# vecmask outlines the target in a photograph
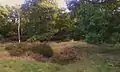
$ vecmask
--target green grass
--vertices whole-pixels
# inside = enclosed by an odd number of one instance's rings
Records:
[[[60,70],[61,68],[62,67],[56,64],[48,63],[43,63],[32,61],[27,61],[13,60],[0,60],[0,72],[56,72]]]
[[[53,63],[43,63],[35,61],[19,60],[2,60],[1,58],[0,63],[0,72],[120,72],[120,68],[119,67],[115,67],[111,62],[107,62],[106,60],[102,59],[96,55],[94,55],[89,58],[87,58],[81,61],[76,62],[76,63],[64,65],[61,65]]]
[[[66,65],[62,68],[64,69],[59,72],[120,72],[120,67],[115,67],[113,63],[107,61],[98,57],[97,55],[94,55],[90,58],[84,59],[84,61],[80,61],[76,63],[67,65]]]
[[[104,46],[103,45],[96,47],[92,47],[91,45],[91,48],[87,51],[88,53],[88,55],[83,57],[83,58],[75,63],[68,64],[64,64],[62,65],[58,63],[53,63],[47,62],[45,63],[36,61],[20,60],[16,60],[4,59],[0,59],[0,72],[120,72],[120,50],[119,46],[114,47],[116,48],[109,46]],[[81,46],[83,47],[79,47],[77,48],[84,49],[84,47],[90,47],[88,46]],[[4,51],[4,47],[3,46],[0,50],[0,51]]]
[[[5,51],[5,47],[0,45],[0,52],[3,51]]]

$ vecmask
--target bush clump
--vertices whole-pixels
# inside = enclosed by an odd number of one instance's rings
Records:
[[[27,45],[25,44],[20,43],[16,44],[13,44],[6,46],[6,50],[11,54],[9,55],[15,56],[19,56],[26,52],[27,50]]]
[[[79,59],[79,50],[77,48],[71,47],[67,47],[62,49],[61,48],[60,53],[55,53],[53,57],[52,58],[51,57],[52,61],[62,64],[63,64],[71,62],[73,62]]]
[[[6,50],[11,54],[9,55],[16,56],[20,56],[29,52],[33,54],[33,53],[36,54],[43,55],[45,57],[51,57],[53,54],[52,48],[47,44],[46,43],[40,44],[42,43],[14,43],[16,44],[11,44],[7,46],[6,45]]]
[[[7,45],[5,49],[9,52],[10,55],[15,56],[20,56],[24,54],[25,54],[25,53],[30,51],[31,53],[31,49],[37,46],[38,45],[40,44],[38,43],[12,43],[14,44]]]
[[[78,49],[74,47],[69,47],[59,48],[59,51],[55,50],[57,51],[53,51],[53,50],[49,44],[45,42],[46,43],[35,42],[33,43],[14,43],[6,46],[6,50],[8,51],[11,56],[24,56],[22,55],[27,56],[29,56],[34,59],[38,61],[43,61],[43,62],[47,61],[60,63],[61,64],[69,63],[70,62],[74,62],[80,58],[80,53]]]
[[[33,53],[43,55],[45,57],[49,57],[53,56],[53,50],[52,49],[48,44],[44,43],[42,44],[41,44],[38,46],[34,48],[32,48],[32,51]]]

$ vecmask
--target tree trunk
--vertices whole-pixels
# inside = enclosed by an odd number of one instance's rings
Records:
[[[21,32],[20,34],[21,30],[20,32],[21,28],[20,30],[21,25],[20,18],[20,14],[18,10],[18,41],[20,44],[21,40]]]
[[[20,22],[19,20],[18,27],[18,38],[19,44],[21,42],[20,33]]]

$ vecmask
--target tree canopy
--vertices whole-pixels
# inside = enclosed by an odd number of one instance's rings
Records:
[[[4,37],[5,39],[9,37],[17,36],[17,25],[16,20],[18,17],[18,13],[15,11],[19,11],[20,17],[20,22],[21,26],[20,29],[22,37],[25,41],[34,41],[38,40],[42,41],[47,40],[68,40],[72,39],[77,40],[84,40],[90,43],[105,43],[103,42],[111,43],[115,43],[120,42],[120,19],[119,21],[120,15],[120,10],[119,5],[120,7],[120,1],[118,0],[73,0],[67,1],[67,5],[70,12],[66,12],[64,9],[60,9],[57,5],[56,0],[26,0],[25,4],[21,5],[21,8],[16,8],[16,6],[12,7],[6,6],[0,6],[0,36],[3,40]]]

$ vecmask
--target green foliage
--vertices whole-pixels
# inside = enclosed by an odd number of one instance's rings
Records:
[[[4,39],[4,38],[0,33],[0,40]]]
[[[61,10],[58,14],[58,15],[55,19],[56,24],[55,27],[58,31],[54,36],[55,39],[58,40],[63,40],[68,39],[68,40],[72,38],[73,38],[73,34],[75,26],[74,23],[73,19],[70,14],[71,13],[63,13]]]
[[[8,25],[7,18],[9,14],[9,12],[7,8],[3,6],[0,6],[0,34],[4,36],[7,34],[10,28],[8,28]]]
[[[119,3],[120,3],[118,0],[117,2],[111,3],[107,2],[104,4],[94,4],[88,3],[86,4],[82,3],[73,10],[72,13],[74,13],[74,17],[76,21],[75,25],[76,25],[74,36],[75,36],[75,39],[81,39],[81,38],[90,43],[101,43],[105,42],[110,43],[115,43],[120,42],[119,40],[120,40],[119,34],[120,34],[119,30],[120,28],[119,29],[120,20],[118,20],[120,16],[120,12],[118,11]]]
[[[105,34],[107,29],[108,29],[109,24],[108,15],[111,13],[109,13],[105,10],[103,6],[99,5],[87,4],[82,4],[81,6],[77,8],[76,12],[76,16],[77,20],[76,29],[81,32],[81,30],[84,35],[85,40],[90,43],[96,43],[103,42],[104,40],[104,34]],[[110,19],[110,16],[109,17]]]
[[[24,28],[24,30],[23,30],[26,35],[27,33],[27,35],[29,38],[35,35],[39,35],[40,36],[45,33],[52,32],[54,28],[54,20],[51,20],[54,18],[52,17],[54,13],[55,14],[57,10],[54,5],[53,5],[47,1],[43,1],[38,3],[36,3],[38,4],[34,6],[26,12],[23,12],[26,14],[27,13],[26,19],[27,19],[29,20],[25,23]]]
[[[77,5],[77,7],[70,12],[65,12],[65,10],[63,9],[59,9],[57,5],[56,0],[49,1],[47,0],[38,0],[38,2],[36,4],[25,10],[22,8],[19,9],[21,16],[21,34],[25,40],[32,42],[37,41],[59,40],[71,40],[69,39],[79,40],[81,39],[87,41],[85,42],[94,43],[101,43],[105,42],[110,43],[115,43],[120,42],[120,20],[119,21],[120,16],[120,12],[118,11],[119,3],[120,3],[119,1],[112,3],[107,2],[104,4],[95,4],[87,3],[85,4],[84,2],[79,5]],[[0,35],[1,35],[5,38],[13,36],[17,36],[17,24],[15,23],[15,19],[14,17],[10,17],[10,15],[13,9],[17,9],[16,7],[2,6],[0,6]]]
[[[13,22],[12,23],[12,19],[10,17],[11,11],[12,13],[13,8],[8,6],[0,6],[0,33],[2,36],[6,38],[7,37],[13,36],[16,35],[17,31],[16,33],[17,29],[17,25]]]
[[[55,38],[53,37],[57,38],[56,34],[60,34],[58,33],[63,34],[60,36],[64,35],[68,35],[69,37],[69,33],[72,34],[69,32],[73,31],[74,28],[73,21],[71,18],[70,14],[65,12],[64,10],[59,9],[55,3],[53,2],[55,1],[48,2],[50,1],[44,0],[46,1],[41,1],[39,2],[35,5],[26,11],[23,10],[22,12],[23,14],[23,33],[31,40],[33,39],[43,41],[46,40],[50,40]],[[68,33],[67,34],[63,33],[64,34],[60,33],[64,31]],[[61,38],[65,39],[64,37]],[[35,38],[36,36],[36,39]]]
[[[40,36],[34,35],[36,36],[33,36],[26,41],[30,42],[39,41],[40,40]]]

